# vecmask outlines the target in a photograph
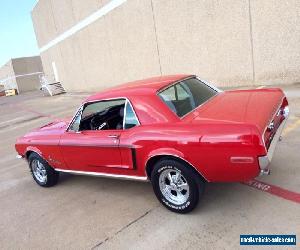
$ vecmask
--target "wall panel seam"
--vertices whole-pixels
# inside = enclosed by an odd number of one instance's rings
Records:
[[[248,4],[249,18],[249,35],[250,39],[251,53],[252,69],[252,74],[253,82],[255,82],[255,78],[256,78],[255,74],[255,70],[254,53],[253,36],[253,28],[252,24],[253,20],[252,21],[251,4],[251,0],[248,0]]]
[[[159,67],[160,71],[160,75],[162,75],[162,69],[161,65],[160,54],[158,42],[157,32],[156,23],[154,11],[153,5],[153,1],[151,0],[150,0],[151,4],[152,15],[153,19],[154,32],[155,34],[156,44],[158,59]]]

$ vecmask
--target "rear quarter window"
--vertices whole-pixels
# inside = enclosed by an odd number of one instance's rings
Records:
[[[216,90],[196,78],[190,78],[181,81],[166,88],[159,92],[158,95],[163,101],[177,116],[182,117],[196,108],[207,101],[218,93]]]

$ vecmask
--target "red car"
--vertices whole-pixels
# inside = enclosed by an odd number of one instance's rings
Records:
[[[251,179],[261,174],[270,174],[269,166],[275,146],[278,141],[289,112],[288,103],[282,90],[275,88],[265,89],[221,91],[193,75],[178,75],[153,78],[125,84],[91,96],[84,101],[71,121],[56,121],[35,130],[18,139],[16,145],[19,158],[27,158],[34,180],[41,186],[46,187],[56,185],[60,172],[138,180],[150,180],[156,195],[160,202],[170,210],[181,213],[187,213],[195,207],[203,193],[206,182],[238,182]]]

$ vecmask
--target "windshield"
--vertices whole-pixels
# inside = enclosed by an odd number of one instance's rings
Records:
[[[218,92],[196,78],[188,78],[190,79],[183,80],[159,92],[159,96],[174,113],[180,117],[182,117],[196,108],[217,94]]]

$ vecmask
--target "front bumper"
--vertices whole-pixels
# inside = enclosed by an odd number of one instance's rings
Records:
[[[269,166],[273,157],[274,152],[277,144],[281,139],[281,135],[287,121],[288,115],[288,113],[278,128],[275,134],[269,147],[268,152],[266,156],[262,156],[258,157],[258,160],[260,169],[260,173],[261,175],[270,174],[270,170]]]
[[[18,159],[23,159],[25,157],[19,154],[17,154],[16,157]]]

